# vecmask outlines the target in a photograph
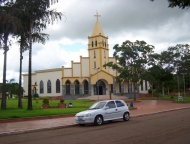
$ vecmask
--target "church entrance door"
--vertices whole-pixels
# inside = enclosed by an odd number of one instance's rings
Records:
[[[97,82],[94,86],[94,95],[106,95],[106,86],[104,82],[100,80],[99,79],[98,84]]]
[[[99,95],[103,95],[103,87],[101,86],[99,86]]]

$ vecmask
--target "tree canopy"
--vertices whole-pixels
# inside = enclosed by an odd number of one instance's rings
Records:
[[[175,7],[179,7],[181,9],[185,9],[186,7],[186,9],[190,7],[190,1],[188,0],[168,0],[169,5],[167,6],[172,8]],[[155,1],[153,0],[152,0],[150,1]]]
[[[133,83],[133,88],[134,94],[137,92],[137,84],[140,80],[142,82],[144,76],[146,72],[146,68],[150,58],[153,53],[154,46],[148,44],[144,41],[138,41],[132,42],[128,40],[124,41],[120,47],[119,44],[117,44],[112,48],[115,50],[113,55],[115,58],[117,62],[118,63],[109,62],[103,66],[105,67],[107,66],[113,68],[111,69],[117,70],[119,74],[116,78],[117,81],[121,83],[124,81],[129,81],[127,82]],[[136,99],[135,95],[134,95],[134,99]]]

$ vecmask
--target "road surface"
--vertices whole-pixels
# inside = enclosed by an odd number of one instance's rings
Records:
[[[20,134],[1,136],[0,139],[0,144],[57,144],[61,143],[62,144],[118,144],[152,144],[190,144],[190,108],[168,112],[138,117],[132,117],[127,123],[122,120],[115,121],[111,123],[106,123],[101,126],[87,125],[83,127],[78,125],[76,126],[62,128],[58,129],[42,131],[32,132]]]

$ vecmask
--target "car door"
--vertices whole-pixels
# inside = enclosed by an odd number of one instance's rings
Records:
[[[117,107],[117,111],[116,115],[117,113],[116,117],[118,118],[122,118],[124,113],[126,110],[124,102],[119,100],[116,100],[115,102]]]
[[[107,119],[115,119],[117,116],[117,109],[114,101],[109,101],[105,106],[108,108],[106,109],[105,110],[105,115],[104,119],[106,120]]]

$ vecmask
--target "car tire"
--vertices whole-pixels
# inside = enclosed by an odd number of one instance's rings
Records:
[[[123,120],[125,121],[129,121],[130,117],[129,113],[127,112],[126,111],[123,115]]]
[[[97,126],[102,125],[103,121],[102,116],[98,115],[99,116],[96,116],[94,121],[95,125],[99,125]]]

